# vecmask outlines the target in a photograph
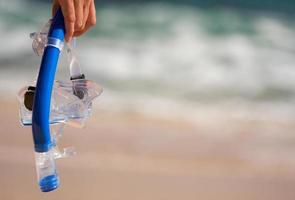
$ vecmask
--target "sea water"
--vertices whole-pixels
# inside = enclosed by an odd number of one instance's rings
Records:
[[[295,117],[295,72],[294,68],[295,58],[295,25],[292,16],[276,13],[229,8],[203,8],[178,4],[160,3],[146,3],[144,4],[129,4],[97,6],[97,25],[86,35],[78,39],[78,53],[86,78],[93,79],[105,88],[104,98],[100,102],[100,107],[109,110],[124,112],[136,112],[152,115],[167,117],[177,117],[181,116],[193,119],[196,114],[202,114],[231,113],[244,116],[250,113],[251,117],[256,117],[253,113],[282,118]],[[4,48],[0,48],[0,91],[14,93],[25,83],[35,78],[39,68],[40,58],[33,55],[29,33],[35,31],[45,23],[50,16],[50,4],[43,4],[33,0],[36,12],[31,12],[32,2],[22,1],[14,1],[0,4],[0,32]],[[65,62],[61,60],[57,78],[61,77],[67,79],[69,72]]]

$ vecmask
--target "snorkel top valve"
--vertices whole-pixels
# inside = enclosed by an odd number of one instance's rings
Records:
[[[56,168],[55,159],[71,156],[75,154],[73,147],[64,148],[61,152],[57,146],[58,139],[61,137],[61,132],[66,124],[77,126],[83,126],[85,121],[91,116],[92,101],[101,94],[102,89],[99,85],[92,81],[85,79],[85,75],[81,71],[80,64],[74,54],[74,47],[67,45],[68,51],[70,71],[70,80],[66,82],[55,80],[55,75],[60,54],[64,46],[64,42],[65,29],[63,15],[60,8],[53,19],[39,32],[31,34],[33,41],[33,49],[37,55],[42,55],[42,58],[37,81],[32,83],[28,86],[23,87],[18,94],[20,105],[20,116],[22,125],[31,125],[32,129],[35,154],[36,168],[39,186],[42,192],[48,192],[56,189],[59,185],[59,177]]]

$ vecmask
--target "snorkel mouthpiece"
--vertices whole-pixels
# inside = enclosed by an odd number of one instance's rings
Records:
[[[53,19],[50,21],[38,32],[30,34],[33,41],[32,45],[34,52],[42,58],[37,81],[33,82],[28,86],[23,87],[19,92],[18,97],[20,104],[20,114],[21,124],[25,126],[32,126],[33,139],[34,143],[35,157],[37,175],[39,186],[42,192],[49,192],[54,190],[59,187],[59,178],[55,163],[55,159],[67,157],[74,155],[75,151],[73,147],[67,147],[60,151],[57,146],[57,143],[62,134],[63,127],[68,124],[77,127],[82,127],[91,114],[92,104],[93,100],[101,94],[102,88],[97,84],[91,80],[87,80],[81,70],[80,64],[77,59],[74,50],[75,45],[71,43],[66,45],[69,59],[70,76],[69,80],[64,82],[55,79],[55,75],[59,57],[64,45],[64,38],[65,32],[63,15],[60,9],[59,9]]]

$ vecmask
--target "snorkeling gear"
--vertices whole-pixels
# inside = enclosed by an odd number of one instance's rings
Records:
[[[75,45],[73,42],[67,46],[67,52],[70,63],[70,80],[65,82],[54,80],[59,57],[60,53],[64,46],[64,40],[65,30],[64,21],[61,9],[59,9],[53,19],[46,24],[39,32],[31,34],[33,41],[32,45],[33,49],[37,55],[42,56],[42,59],[37,82],[33,82],[28,86],[23,87],[18,93],[18,97],[20,104],[20,120],[22,125],[26,126],[31,125],[32,129],[34,144],[36,168],[39,185],[42,192],[49,192],[59,187],[59,178],[55,164],[55,159],[60,158],[67,157],[75,154],[73,147],[65,148],[62,152],[58,149],[57,144],[58,140],[61,136],[61,131],[65,125],[83,126],[85,122],[91,115],[92,101],[101,94],[102,89],[99,85],[92,81],[85,79],[85,75],[81,71],[80,64],[77,59],[74,50]]]

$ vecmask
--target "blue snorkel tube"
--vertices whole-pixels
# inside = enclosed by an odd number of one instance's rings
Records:
[[[59,150],[57,143],[62,134],[62,130],[65,125],[77,127],[83,127],[87,119],[91,116],[91,112],[94,99],[98,97],[103,91],[102,87],[93,81],[85,79],[85,75],[82,72],[75,49],[75,38],[65,46],[69,62],[68,64],[70,73],[70,77],[68,81],[55,80],[55,75],[59,57],[64,45],[64,41],[65,29],[63,15],[60,9],[59,9],[53,19],[46,23],[46,25],[38,32],[31,33],[30,36],[33,40],[32,45],[33,50],[38,56],[42,56],[41,64],[37,81],[33,81],[28,85],[21,88],[18,94],[20,106],[20,121],[23,126],[32,126],[36,167],[39,186],[42,192],[49,192],[59,187],[59,177],[56,168],[55,159],[64,158],[74,155],[76,151],[72,146]]]
[[[50,118],[50,104],[53,84],[54,82],[57,65],[59,57],[63,44],[65,32],[64,19],[60,8],[53,19],[48,35],[48,39],[44,51],[36,86],[35,93],[32,115],[32,129],[34,142],[36,165],[39,184],[41,191],[48,192],[56,189],[59,185],[59,178],[55,166],[54,153],[52,150],[52,141],[51,139],[49,122]]]

